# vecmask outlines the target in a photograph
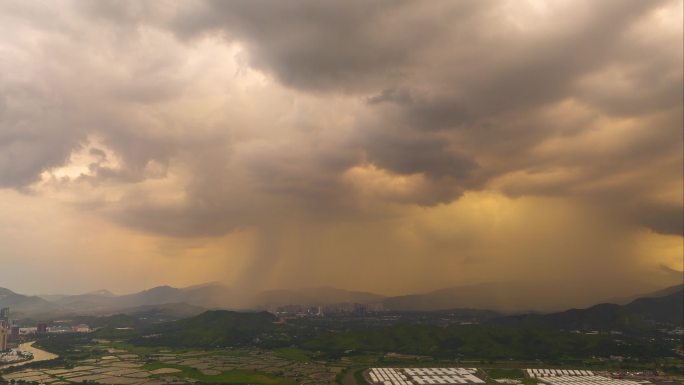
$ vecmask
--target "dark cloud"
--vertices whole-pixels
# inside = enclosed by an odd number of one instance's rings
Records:
[[[602,222],[605,226],[581,233],[571,253],[593,255],[585,250],[602,239],[609,243],[631,232],[606,230],[610,225],[649,229],[668,236],[682,234],[682,19],[671,15],[682,3],[675,1],[530,2],[482,1],[436,2],[380,1],[197,1],[179,2],[72,1],[60,7],[20,1],[2,3],[0,22],[9,33],[0,36],[0,185],[2,187],[61,197],[76,207],[145,233],[182,238],[215,237],[250,229],[261,243],[250,272],[277,265],[280,245],[308,265],[335,248],[300,235],[298,226],[336,244],[369,238],[349,253],[383,256],[390,252],[373,243],[374,236],[394,243],[395,239],[380,223],[461,204],[456,216],[472,223],[469,195],[495,192],[518,200],[565,201],[594,208],[572,223]],[[427,226],[418,238],[431,240],[444,263],[465,249],[469,254],[458,260],[481,261],[467,239],[485,239],[481,234],[442,234]],[[399,251],[409,271],[420,250]],[[558,245],[575,236],[554,223]],[[527,222],[535,210],[525,207],[525,219],[510,215],[509,223]],[[391,222],[405,234],[416,233],[411,224]],[[550,253],[558,247],[550,243],[529,252]],[[336,226],[360,226],[337,237]],[[607,252],[630,255],[630,250],[605,246]],[[520,259],[529,250],[516,244]],[[452,228],[451,217],[440,226]]]
[[[189,129],[162,115],[130,113],[171,101],[186,92],[187,82],[175,75],[185,61],[173,53],[145,54],[144,60],[127,60],[125,74],[109,78],[95,97],[116,102],[114,109],[95,111],[84,116],[30,117],[22,122],[14,102],[8,108],[8,94],[3,97],[3,126],[22,124],[32,126],[36,136],[5,129],[2,185],[22,188],[35,181],[44,170],[64,164],[72,151],[84,142],[86,133],[98,133],[121,158],[120,168],[93,166],[97,177],[137,183],[151,177],[150,164],[162,177],[173,160],[183,162],[196,174],[185,189],[190,203],[174,215],[191,216],[194,199],[232,212],[233,195],[249,188],[291,205],[332,212],[346,205],[338,175],[364,160],[401,175],[424,174],[431,180],[438,202],[456,198],[466,189],[481,189],[492,180],[512,172],[534,173],[539,167],[585,169],[581,183],[619,173],[627,164],[652,162],[654,149],[682,152],[671,140],[678,130],[677,120],[661,119],[651,139],[607,156],[533,155],[534,149],[556,138],[577,136],[593,128],[600,116],[629,116],[637,119],[658,112],[679,117],[681,109],[681,54],[673,54],[660,41],[639,39],[643,22],[667,2],[611,1],[598,3],[548,4],[537,10],[529,5],[487,1],[448,3],[418,3],[398,1],[325,3],[302,1],[267,3],[256,1],[201,1],[184,3],[106,2],[75,2],[73,19],[86,15],[115,33],[96,37],[89,44],[104,40],[109,46],[89,48],[109,56],[116,49],[136,46],[150,28],[172,33],[191,47],[203,36],[213,34],[245,46],[249,65],[274,75],[283,85],[306,92],[363,96],[368,104],[354,113],[357,123],[346,139],[315,150],[330,137],[301,137],[294,152],[274,145],[271,152],[240,158],[241,166],[224,164],[237,161],[228,154],[241,147],[232,143],[230,122],[224,122],[207,138],[162,133]],[[517,185],[516,193],[575,194],[577,179],[544,187]],[[585,118],[547,114],[547,110],[570,99],[592,112]],[[294,125],[315,131],[326,130],[319,122],[304,118]],[[232,167],[245,167],[239,190],[232,186]],[[78,100],[75,96],[60,107],[76,114]],[[36,95],[28,103],[51,103],[48,96]],[[230,223],[251,220],[232,213]],[[134,39],[130,42],[108,37],[121,34]],[[75,27],[62,27],[65,33],[75,34]],[[42,106],[46,114],[63,114]],[[54,26],[66,25],[66,20],[55,20]],[[224,192],[220,194],[206,194],[207,189]],[[593,156],[598,163],[584,163]],[[192,226],[192,233],[205,226]]]
[[[383,103],[387,102],[401,104],[408,104],[412,103],[414,99],[411,94],[410,90],[403,88],[390,88],[382,90],[378,95],[371,96],[367,100],[370,105],[374,104]]]
[[[648,203],[634,208],[634,215],[641,219],[641,223],[659,233],[680,236],[684,234],[684,208],[680,205],[673,205],[652,203]]]
[[[208,1],[188,14],[179,14],[172,25],[173,30],[184,38],[208,32],[221,32],[229,39],[234,39],[248,45],[250,64],[275,74],[280,81],[290,86],[312,91],[353,92],[372,89],[404,78],[406,65],[412,62],[418,52],[430,45],[435,37],[446,27],[433,18],[446,19],[439,12],[446,11],[456,21],[486,7],[485,2],[464,2],[448,6],[434,5],[430,7],[402,1],[367,2],[354,0],[340,3],[323,3],[308,1],[292,1],[276,4],[258,1],[240,1],[234,2]]]
[[[6,75],[0,78],[0,132],[0,187],[7,187],[21,189],[38,180],[42,172],[46,169],[64,164],[85,137],[85,132],[77,127],[73,127],[71,112],[62,110],[63,105],[55,95],[50,95],[48,90],[41,90],[29,82],[14,82]]]
[[[383,130],[379,133],[371,128],[363,143],[369,161],[380,166],[401,174],[410,174],[423,173],[434,178],[442,178],[447,177],[459,180],[466,179],[477,166],[476,162],[460,154],[454,149],[448,148],[449,142],[437,136],[432,136],[409,130],[403,131],[397,128],[395,131]]]

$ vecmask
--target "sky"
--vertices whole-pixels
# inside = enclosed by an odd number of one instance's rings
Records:
[[[183,286],[216,281],[245,291],[325,286],[395,295],[480,283],[536,282],[541,290],[563,293],[582,287],[578,302],[639,293],[683,282],[683,1],[581,1],[311,1],[68,1],[8,0],[0,3],[0,285],[22,293],[78,293],[104,288],[123,294],[162,284]]]

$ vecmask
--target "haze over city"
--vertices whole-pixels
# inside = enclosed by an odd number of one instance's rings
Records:
[[[368,1],[313,2],[307,1],[95,1],[9,1],[0,2],[0,285],[25,294],[73,294],[103,289],[126,294],[159,285],[186,286],[215,281],[245,294],[271,289],[326,287],[398,295],[489,283],[514,291],[530,285],[570,307],[641,294],[682,283],[683,257],[683,1],[462,1],[440,2]],[[532,297],[525,308],[539,306]]]

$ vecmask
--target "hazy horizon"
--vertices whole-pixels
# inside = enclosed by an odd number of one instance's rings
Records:
[[[216,281],[244,292],[323,286],[392,296],[484,283],[533,284],[571,304],[644,293],[684,282],[684,190],[683,1],[456,1],[452,2],[352,1],[337,2],[287,1],[80,1],[42,2],[13,0],[0,3],[0,218],[0,286],[26,294],[74,294],[106,289],[122,295],[161,285],[180,287]]]
[[[64,295],[68,296],[90,294],[105,291],[116,296],[122,296],[136,294],[153,289],[164,287],[169,287],[177,289],[189,289],[210,286],[220,286],[230,290],[234,290],[245,295],[276,291],[299,291],[303,292],[312,291],[323,289],[328,289],[373,294],[387,298],[404,296],[408,295],[427,294],[444,290],[497,285],[503,287],[509,286],[514,287],[517,285],[525,284],[520,282],[484,282],[461,286],[442,287],[434,289],[428,289],[420,291],[397,293],[388,293],[374,292],[362,290],[346,289],[330,286],[298,286],[266,288],[255,291],[241,291],[241,288],[232,286],[226,283],[217,281],[199,282],[185,286],[181,285],[177,286],[166,284],[161,284],[147,287],[137,290],[122,292],[113,291],[105,287],[84,291],[62,292],[23,292],[14,290],[10,287],[2,287],[13,291],[18,294],[34,296],[60,296]],[[610,298],[615,300],[651,294],[650,292],[642,291],[636,291],[632,292],[624,292],[624,296]],[[654,285],[648,289],[654,292],[678,286],[684,285],[684,281],[670,285],[661,286]],[[599,303],[590,299],[587,303]],[[604,300],[607,298],[596,298],[597,301]]]

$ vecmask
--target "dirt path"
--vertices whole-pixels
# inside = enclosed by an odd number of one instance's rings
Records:
[[[357,372],[361,372],[367,368],[363,367],[353,367],[348,370],[342,378],[341,381],[342,385],[367,385],[363,383],[358,383],[355,376]]]

